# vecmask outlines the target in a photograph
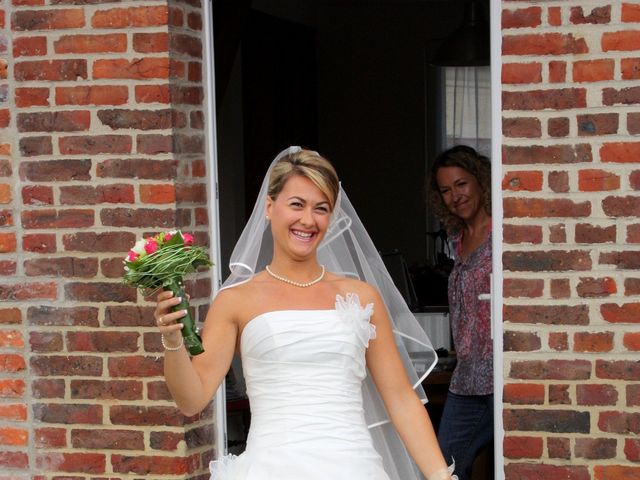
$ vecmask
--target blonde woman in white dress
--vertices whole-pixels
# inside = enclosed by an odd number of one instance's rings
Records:
[[[211,463],[212,480],[411,480],[415,479],[444,480],[456,478],[445,463],[425,407],[420,377],[414,372],[406,350],[433,353],[427,339],[402,300],[339,183],[333,166],[318,153],[292,146],[277,156],[268,172],[253,213],[231,257],[231,275],[215,297],[205,321],[202,336],[205,352],[191,359],[182,343],[180,318],[185,314],[169,310],[180,301],[167,292],[159,294],[155,315],[165,348],[164,368],[167,385],[179,409],[189,417],[205,409],[229,370],[235,352],[240,354],[251,407],[252,419],[245,453],[225,456]]]

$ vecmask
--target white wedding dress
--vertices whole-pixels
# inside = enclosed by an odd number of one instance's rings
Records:
[[[244,328],[240,343],[242,362],[252,414],[246,451],[238,456],[229,455],[211,463],[210,468],[213,480],[390,480],[375,449],[364,418],[361,384],[366,375],[365,352],[370,339],[375,338],[375,327],[369,323],[374,305],[361,306],[357,294],[336,297],[336,310],[287,310],[266,312],[255,317]]]

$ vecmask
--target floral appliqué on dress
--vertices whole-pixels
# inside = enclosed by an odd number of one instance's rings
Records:
[[[363,307],[357,294],[353,293],[347,293],[345,297],[338,294],[336,298],[335,308],[341,318],[351,322],[358,337],[367,348],[369,341],[376,338],[376,326],[370,323],[370,318],[373,313],[373,303],[370,303]]]

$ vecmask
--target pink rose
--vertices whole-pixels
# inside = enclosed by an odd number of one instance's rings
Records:
[[[187,233],[182,233],[183,240],[185,245],[192,245],[194,240],[193,236],[191,234]]]
[[[172,238],[173,234],[170,232],[166,232],[164,235],[164,241],[167,242]]]
[[[139,255],[134,251],[132,250],[130,250],[128,254],[127,259],[129,262],[133,262],[137,260]]]
[[[144,248],[147,254],[151,254],[157,251],[158,249],[158,244],[156,240],[152,238],[153,239],[150,239],[145,243]]]

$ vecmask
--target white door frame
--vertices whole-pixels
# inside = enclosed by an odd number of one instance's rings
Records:
[[[502,62],[501,53],[502,34],[501,29],[501,20],[502,0],[491,0],[490,7],[491,83],[491,95],[492,149],[491,153],[492,163],[492,279],[491,297],[492,309],[493,360],[494,390],[494,480],[504,480],[504,465],[503,442],[504,436],[502,391],[503,393],[503,331],[502,312],[503,304],[502,239],[503,235],[502,178],[502,132],[501,73]]]
[[[501,156],[502,145],[501,64],[501,16],[502,0],[490,0],[491,44],[492,152],[492,191],[494,192],[492,206],[493,257],[492,300],[492,325],[494,357],[494,446],[495,480],[504,480],[504,466],[503,443],[504,438],[502,393],[503,389],[503,335],[502,312],[503,301],[502,246],[503,214],[501,188],[502,171]],[[205,115],[207,128],[206,132],[210,186],[210,192],[216,192],[209,198],[210,226],[210,234],[214,266],[212,270],[214,291],[217,291],[221,284],[218,190],[217,171],[217,157],[214,52],[213,45],[212,0],[203,1],[203,12],[204,52],[203,67],[206,95]],[[215,421],[214,440],[217,456],[227,454],[225,385],[223,381],[215,396]]]
[[[212,15],[212,0],[204,0],[203,5],[203,31],[204,35],[203,56],[203,79],[206,99],[205,110],[206,139],[209,177],[209,214],[211,249],[211,253],[214,264],[212,268],[212,277],[213,295],[217,292],[222,283],[221,268],[219,205],[218,182],[218,169],[216,124],[215,72]],[[226,403],[225,384],[224,379],[214,398],[214,414],[215,418],[214,431],[214,445],[218,457],[227,453],[226,429]]]

